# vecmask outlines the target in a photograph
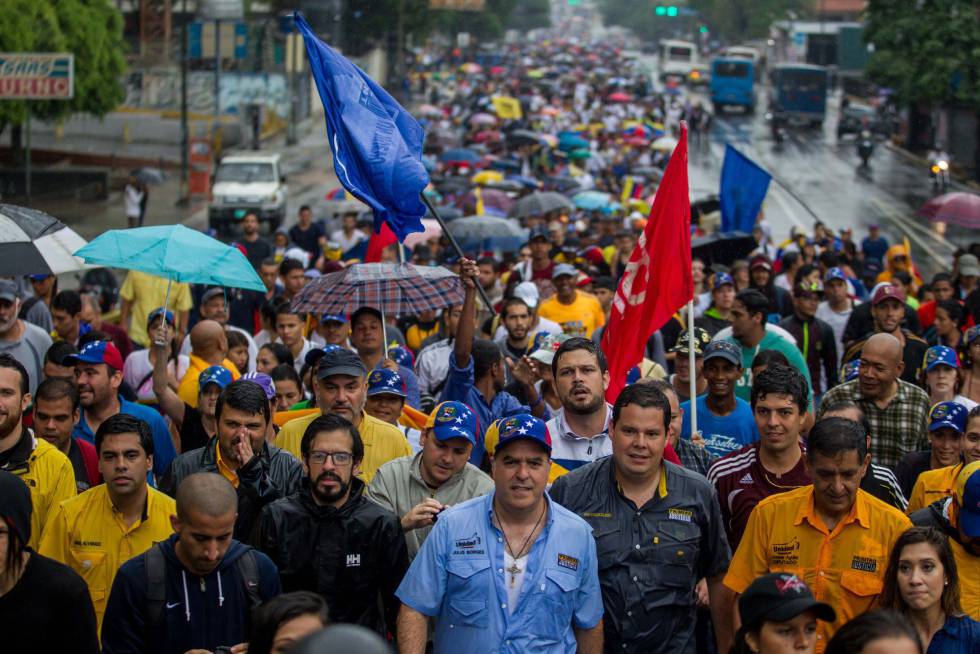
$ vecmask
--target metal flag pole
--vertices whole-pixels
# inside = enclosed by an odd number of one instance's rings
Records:
[[[689,391],[691,419],[691,436],[693,437],[697,432],[696,376],[695,359],[695,351],[694,328],[695,330],[693,297],[687,304],[688,322],[688,327]]]
[[[437,221],[442,229],[444,235],[446,236],[454,250],[460,259],[464,258],[463,252],[458,243],[448,229],[446,224],[424,192],[419,195],[429,211]],[[490,313],[496,313],[490,300],[485,290],[477,280],[475,286],[478,294]]]

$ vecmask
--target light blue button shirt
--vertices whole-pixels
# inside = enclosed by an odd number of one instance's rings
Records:
[[[454,506],[443,512],[409,569],[396,594],[403,603],[423,614],[437,618],[434,644],[435,654],[482,653],[572,653],[577,650],[573,628],[590,629],[599,623],[604,613],[598,578],[596,550],[591,529],[585,521],[545,497],[548,504],[547,523],[528,554],[524,581],[516,608],[511,612],[506,591],[509,575],[504,569],[504,542],[502,532],[493,525],[491,517],[495,492]]]

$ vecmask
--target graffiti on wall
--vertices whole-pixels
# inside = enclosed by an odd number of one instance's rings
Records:
[[[221,75],[219,82],[220,109],[222,114],[241,115],[244,104],[253,103],[263,104],[265,109],[283,118],[288,117],[289,103],[286,76],[281,73],[246,73],[228,72]],[[142,109],[177,110],[180,106],[180,73],[176,70],[132,71],[125,80],[126,96],[123,106]],[[214,114],[214,74],[207,72],[190,72],[188,76],[188,106],[191,113]]]

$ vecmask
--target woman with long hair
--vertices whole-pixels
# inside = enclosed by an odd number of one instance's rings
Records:
[[[295,644],[308,635],[320,630],[328,624],[328,611],[326,601],[319,595],[309,591],[295,591],[274,597],[257,608],[254,613],[251,635],[248,647],[249,654],[281,654],[291,650]]]
[[[915,630],[905,617],[895,611],[885,609],[862,614],[841,627],[830,640],[824,654],[923,654],[923,650]]]
[[[832,622],[837,618],[834,609],[828,604],[818,602],[804,582],[794,575],[786,573],[770,573],[755,579],[738,598],[738,607],[741,626],[735,636],[731,654],[787,654],[792,652],[806,654],[813,654],[817,639],[817,620]]]
[[[271,371],[280,365],[287,364],[285,365],[294,366],[294,357],[288,348],[284,345],[277,342],[270,342],[261,346],[256,360],[256,371],[271,375]]]
[[[963,396],[975,402],[980,403],[980,325],[976,325],[966,331],[960,344],[960,361],[963,372],[962,389]]]
[[[881,606],[899,612],[913,625],[927,654],[966,654],[980,651],[980,624],[964,614],[960,604],[960,587],[955,559],[947,537],[935,528],[912,527],[896,540],[890,556],[881,597]]]

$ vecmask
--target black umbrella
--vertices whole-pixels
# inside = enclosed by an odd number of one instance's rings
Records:
[[[758,245],[752,236],[744,232],[735,231],[733,232],[719,233],[697,238],[692,240],[692,257],[701,259],[707,265],[719,264],[730,266],[735,260],[747,257]]]
[[[508,214],[512,218],[523,218],[545,214],[554,211],[573,208],[571,201],[565,196],[555,192],[539,192],[530,194],[517,202]]]
[[[507,136],[507,144],[514,147],[520,147],[526,145],[534,145],[540,143],[540,137],[536,134],[528,130],[520,129],[510,132]]]
[[[472,185],[469,179],[465,177],[445,177],[441,179],[433,180],[433,183],[440,192],[445,194],[450,193],[458,193],[470,189]]]

